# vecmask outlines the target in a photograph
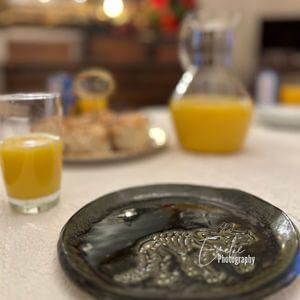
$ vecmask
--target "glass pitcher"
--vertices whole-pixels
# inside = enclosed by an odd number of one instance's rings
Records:
[[[210,152],[221,153],[232,152],[240,150],[245,139],[250,122],[253,108],[251,99],[241,83],[231,71],[232,59],[233,31],[240,17],[234,13],[218,13],[203,10],[194,12],[186,17],[181,27],[179,50],[179,54],[182,66],[186,69],[172,96],[170,106],[178,138],[181,144],[185,149],[198,152]]]

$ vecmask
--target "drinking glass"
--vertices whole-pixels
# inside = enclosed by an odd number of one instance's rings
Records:
[[[13,208],[20,212],[30,214],[36,214],[49,208],[55,205],[59,199],[61,179],[63,144],[61,136],[62,130],[62,109],[59,95],[46,93],[29,93],[27,94],[16,94],[0,95],[0,148],[1,166],[4,184],[8,201]]]

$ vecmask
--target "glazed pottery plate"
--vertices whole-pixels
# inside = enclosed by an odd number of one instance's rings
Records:
[[[186,185],[169,184],[137,187],[119,191],[106,195],[90,203],[77,212],[67,223],[63,229],[58,244],[58,251],[61,264],[66,273],[82,288],[99,299],[140,299],[171,299],[175,300],[188,299],[259,299],[274,292],[288,284],[297,276],[296,271],[297,259],[299,255],[299,241],[297,229],[285,213],[268,203],[250,194],[238,190]]]
[[[149,134],[150,142],[148,147],[134,151],[111,151],[106,153],[100,152],[94,152],[92,151],[88,153],[66,153],[64,156],[64,162],[67,163],[81,163],[79,164],[86,163],[109,163],[114,162],[125,161],[139,158],[147,156],[154,154],[163,149],[167,144],[167,136],[164,130],[160,128],[156,127],[149,128]]]

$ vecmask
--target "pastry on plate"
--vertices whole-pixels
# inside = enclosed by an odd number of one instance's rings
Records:
[[[149,133],[149,126],[147,118],[143,114],[139,113],[128,113],[124,114],[120,114],[114,121],[111,125],[109,129],[110,134],[112,142],[114,149],[121,151],[138,151],[143,149],[149,146],[150,142]]]
[[[111,111],[107,110],[102,110],[104,111],[96,112],[90,112],[82,114],[80,117],[76,117],[86,121],[93,124],[100,124],[105,127],[108,128],[117,120],[118,116],[117,114]]]
[[[106,128],[100,124],[94,124],[87,120],[83,118],[73,117],[69,117],[64,119],[64,130],[63,137],[64,135],[65,152],[74,154],[89,153],[107,153],[111,151],[111,144],[109,139],[108,132]]]
[[[117,113],[108,111],[86,113],[79,116],[69,116],[64,118],[63,123],[63,129],[62,136],[64,140],[64,148],[66,156],[94,155],[103,156],[120,152],[137,152],[145,149],[150,146],[151,140],[149,136],[149,126],[147,118],[142,113]],[[46,132],[50,133],[57,134],[57,124],[52,120],[46,119],[34,125],[34,131]]]

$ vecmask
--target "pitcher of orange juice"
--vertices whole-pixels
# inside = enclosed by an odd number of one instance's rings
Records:
[[[239,80],[233,74],[231,70],[233,38],[233,30],[238,22],[239,16],[234,13],[220,13],[203,10],[194,12],[186,17],[181,28],[179,49],[181,63],[186,70],[173,93],[170,106],[178,138],[183,148],[196,152],[225,153],[237,151],[242,148],[251,119],[253,107],[250,97]]]

